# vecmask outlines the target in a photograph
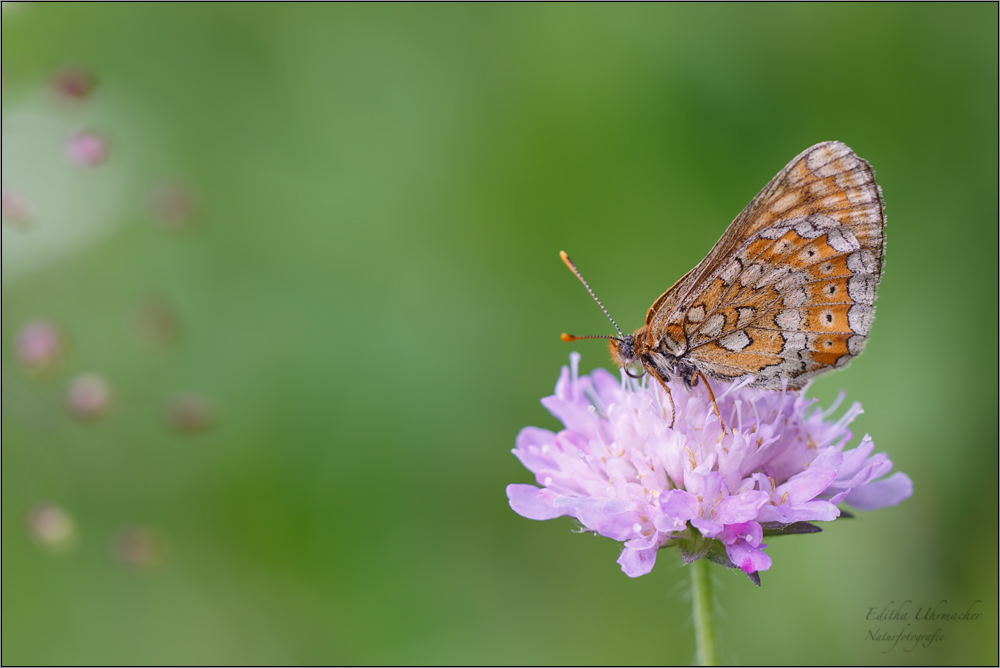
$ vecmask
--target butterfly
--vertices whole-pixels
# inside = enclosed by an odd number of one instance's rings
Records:
[[[691,388],[702,378],[715,406],[714,394],[705,376],[722,381],[747,380],[749,386],[766,389],[801,388],[813,377],[846,364],[863,350],[873,321],[875,293],[882,274],[884,251],[884,203],[871,166],[842,142],[830,141],[813,145],[792,159],[761,191],[735,219],[706,257],[659,297],[648,310],[644,325],[630,335],[624,335],[566,254],[559,253],[618,330],[619,337],[578,337],[563,333],[561,339],[608,338],[612,359],[630,375],[636,366],[657,379],[669,395],[668,381],[676,376]]]

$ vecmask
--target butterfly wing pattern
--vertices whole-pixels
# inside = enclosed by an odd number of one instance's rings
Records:
[[[644,345],[687,360],[703,373],[718,380],[731,380],[752,375],[754,388],[781,389],[784,378],[790,388],[800,388],[811,378],[827,370],[841,367],[862,351],[872,323],[876,288],[881,277],[884,251],[884,203],[871,166],[841,142],[819,142],[796,156],[745,208],[702,262],[659,298],[647,312]]]

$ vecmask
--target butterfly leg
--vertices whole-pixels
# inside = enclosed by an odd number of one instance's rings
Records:
[[[719,419],[721,428],[724,434],[726,429],[713,392],[711,387],[708,381],[702,373],[701,371],[696,369],[695,372],[701,379],[704,383],[710,397],[715,413]]]
[[[670,402],[671,417],[668,428],[672,429],[675,421],[676,413],[675,405],[670,388],[668,384],[669,376],[666,371],[660,369],[651,358],[646,358],[642,360],[644,370],[656,379],[664,390]]]
[[[676,415],[675,405],[673,400],[671,391],[668,385],[661,380],[660,383],[665,391],[670,403],[671,416],[670,421],[668,428],[671,429],[673,428]]]

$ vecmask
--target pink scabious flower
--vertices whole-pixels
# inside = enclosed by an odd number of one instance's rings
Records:
[[[108,159],[110,151],[109,142],[103,135],[91,130],[81,130],[71,134],[65,144],[65,150],[67,158],[76,165],[83,167],[92,168],[101,165]]]
[[[571,368],[563,367],[553,395],[542,399],[542,404],[566,427],[557,433],[530,426],[519,432],[513,452],[541,486],[512,484],[506,490],[512,510],[529,519],[542,520],[568,515],[577,519],[585,529],[625,543],[618,563],[630,578],[649,573],[661,547],[678,546],[685,562],[706,558],[731,568],[740,568],[759,586],[759,571],[770,569],[771,559],[765,552],[765,536],[818,532],[814,523],[851,515],[837,507],[842,501],[862,511],[895,505],[912,495],[912,480],[900,471],[884,478],[894,466],[885,453],[872,454],[873,442],[867,434],[853,450],[844,450],[853,433],[846,426],[863,411],[857,402],[837,420],[828,419],[843,399],[843,394],[825,411],[798,393],[747,388],[750,379],[727,385],[714,382],[718,407],[726,424],[724,431],[704,388],[686,389],[681,381],[670,381],[672,402],[657,382],[639,381],[598,368],[588,376],[578,376],[579,354],[572,353]]]

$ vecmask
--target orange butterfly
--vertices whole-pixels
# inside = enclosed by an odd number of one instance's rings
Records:
[[[881,277],[884,251],[884,203],[871,166],[841,142],[818,143],[799,154],[780,171],[737,217],[703,260],[657,299],[649,309],[644,326],[625,336],[563,251],[560,257],[584,284],[618,331],[619,337],[579,337],[563,334],[561,339],[608,338],[613,360],[627,371],[636,363],[660,382],[669,395],[668,380],[676,375],[690,387],[706,376],[725,382],[753,376],[750,386],[767,389],[800,388],[819,373],[841,367],[861,352],[869,334],[877,285]],[[705,382],[714,403],[711,387]]]

